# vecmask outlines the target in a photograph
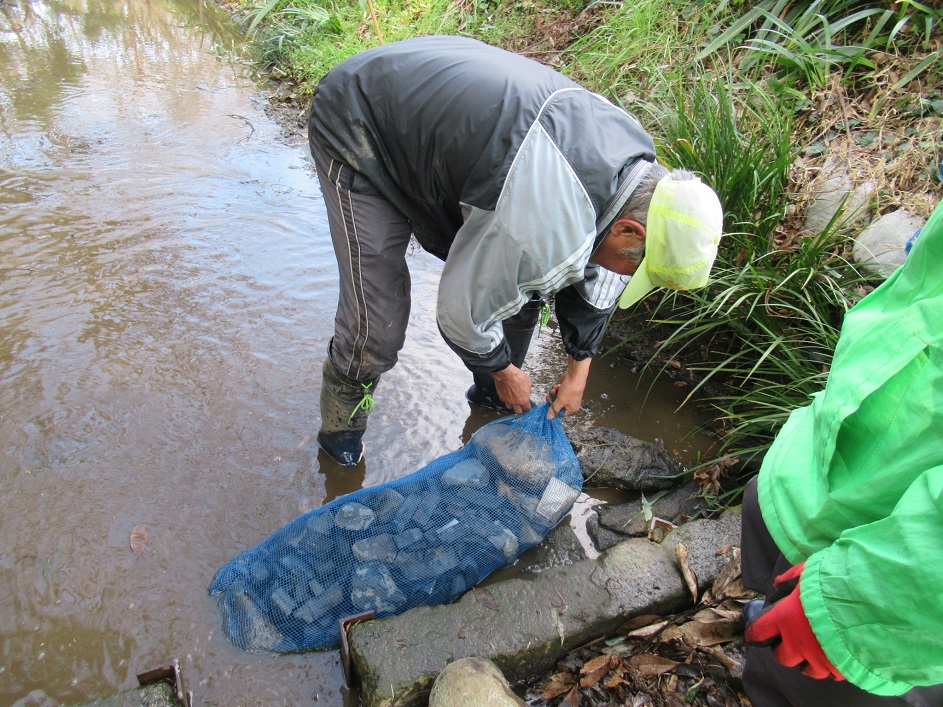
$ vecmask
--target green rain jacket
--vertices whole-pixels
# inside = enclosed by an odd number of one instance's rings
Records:
[[[943,204],[937,208],[922,231],[904,265],[846,315],[825,390],[814,396],[811,404],[792,413],[766,456],[757,481],[762,516],[781,551],[792,564],[806,561],[800,584],[800,600],[813,630],[829,659],[852,684],[877,695],[899,695],[916,686],[943,684]]]

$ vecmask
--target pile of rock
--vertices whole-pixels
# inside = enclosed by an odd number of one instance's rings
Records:
[[[440,460],[422,471],[385,486],[363,490],[306,514],[224,568],[211,585],[211,594],[220,596],[225,630],[236,645],[248,650],[283,651],[333,647],[339,641],[338,618],[371,610],[378,616],[394,615],[414,606],[449,603],[496,569],[513,561],[526,549],[539,543],[567,512],[580,492],[559,479],[545,440],[509,425],[491,424],[474,444]]]

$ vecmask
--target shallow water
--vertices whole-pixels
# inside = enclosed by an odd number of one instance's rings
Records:
[[[287,135],[262,112],[262,96],[235,53],[240,41],[226,16],[193,0],[47,0],[0,8],[0,469],[0,704],[73,704],[136,685],[135,674],[178,658],[187,687],[206,705],[357,704],[345,689],[336,651],[277,657],[242,653],[226,641],[207,587],[217,568],[300,514],[348,491],[404,475],[463,443],[491,414],[470,411],[463,395],[471,377],[438,337],[433,313],[440,263],[417,250],[410,253],[415,295],[410,329],[400,365],[384,377],[367,437],[366,462],[345,472],[317,454],[319,368],[332,331],[337,279],[320,193],[304,146]],[[608,424],[645,439],[659,438],[687,462],[704,442],[691,432],[699,420],[688,408],[675,413],[681,391],[665,385],[654,388],[603,360],[591,380],[581,424]],[[540,391],[550,388],[565,358],[552,327],[540,335],[526,366]],[[134,529],[147,535],[141,555],[129,549]]]

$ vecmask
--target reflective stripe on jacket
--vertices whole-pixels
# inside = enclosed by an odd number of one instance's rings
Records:
[[[518,311],[534,294],[557,294],[557,313],[566,350],[580,360],[596,353],[606,320],[627,279],[588,263],[598,236],[606,231],[655,155],[653,140],[630,114],[554,71],[532,60],[463,37],[422,37],[377,47],[353,56],[332,69],[317,87],[310,119],[310,136],[363,175],[410,220],[420,245],[446,261],[439,290],[437,320],[445,339],[473,371],[494,371],[510,362],[501,322]]]

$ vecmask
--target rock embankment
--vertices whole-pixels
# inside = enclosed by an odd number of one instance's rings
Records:
[[[697,520],[669,532],[660,544],[641,537],[616,544],[596,559],[555,567],[532,578],[513,578],[469,591],[454,604],[413,609],[398,616],[357,624],[351,628],[348,637],[351,661],[361,685],[364,707],[396,707],[425,704],[436,677],[452,663],[463,658],[478,657],[492,661],[509,681],[517,682],[543,673],[572,648],[615,630],[629,618],[645,614],[661,614],[692,606],[691,591],[676,557],[678,544],[685,548],[688,566],[702,591],[709,586],[728,560],[728,555],[739,543],[740,519],[738,510],[729,510],[718,520]]]

